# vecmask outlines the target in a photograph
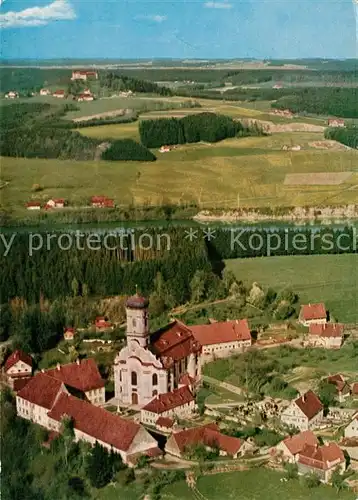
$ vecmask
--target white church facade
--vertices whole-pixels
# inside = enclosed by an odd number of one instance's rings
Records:
[[[208,326],[205,336],[180,321],[176,320],[154,333],[150,334],[148,309],[149,303],[148,299],[138,294],[128,298],[126,305],[127,325],[126,335],[128,344],[116,355],[114,366],[115,398],[119,404],[145,406],[158,395],[173,391],[180,386],[180,380],[185,374],[196,383],[201,380],[201,367],[204,360],[203,354],[206,344],[221,346],[227,355],[242,351],[251,345],[251,337],[246,320],[217,323]],[[226,349],[227,345],[236,346],[233,350]]]

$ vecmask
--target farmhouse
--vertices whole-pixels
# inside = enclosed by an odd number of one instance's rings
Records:
[[[349,385],[341,374],[335,374],[337,375],[332,375],[324,379],[326,382],[334,385],[336,389],[337,395],[337,399],[340,403],[344,402],[345,399],[350,396],[351,390]]]
[[[72,75],[71,80],[81,80],[86,81],[89,79],[98,79],[98,75],[97,71],[90,71],[80,70],[76,70],[72,72]]]
[[[309,345],[316,347],[322,347],[330,349],[338,349],[342,346],[343,342],[344,334],[344,325],[336,323],[310,323],[309,328],[308,341]]]
[[[238,438],[232,437],[222,434],[216,424],[208,424],[201,427],[197,427],[173,433],[168,439],[165,447],[165,451],[170,454],[180,458],[183,458],[190,449],[198,445],[204,445],[208,451],[210,450],[218,448],[220,456],[228,456],[235,458],[244,454],[248,450],[249,446],[242,440]]]
[[[18,416],[34,422],[52,431],[60,432],[62,419],[66,416],[73,420],[74,430],[76,440],[83,440],[93,445],[97,442],[108,449],[120,454],[124,462],[130,464],[130,456],[136,454],[143,454],[152,453],[157,447],[157,441],[140,425],[126,420],[88,402],[77,398],[69,394],[64,383],[44,373],[40,372],[17,394],[16,401],[17,412]]]
[[[54,199],[49,199],[44,208],[46,209],[57,208],[64,208],[65,204],[65,200],[62,198],[58,198]]]
[[[282,457],[282,460],[287,461],[292,463],[296,461],[298,457],[298,455],[307,445],[312,446],[318,445],[319,441],[312,431],[308,430],[299,433],[295,435],[287,437],[276,446],[276,453]]]
[[[127,326],[126,331],[127,345],[116,355],[114,369],[115,397],[122,405],[146,405],[152,401],[154,396],[174,391],[183,384],[183,379],[188,377],[192,386],[201,379],[201,365],[214,353],[220,353],[223,357],[235,352],[241,352],[246,346],[251,345],[251,338],[246,328],[247,322],[220,322],[208,325],[203,329],[186,325],[180,321],[176,320],[150,335],[149,326],[148,309],[149,303],[148,299],[137,294],[128,299],[126,304]],[[208,351],[209,357],[204,353],[204,349]]]
[[[101,376],[97,366],[93,359],[85,359],[81,361],[79,359],[74,363],[63,365],[58,364],[56,368],[45,371],[46,375],[61,381],[66,386],[83,392],[90,402],[96,405],[101,405],[105,403],[105,383]]]
[[[26,208],[29,210],[40,210],[41,208],[41,203],[39,202],[29,201],[31,202],[26,203]]]
[[[47,89],[44,88],[40,90],[40,95],[42,96],[46,96],[51,94],[50,90],[48,89]]]
[[[59,90],[55,91],[52,95],[53,97],[60,98],[64,98],[65,96],[65,91],[63,90]]]
[[[317,323],[324,324],[327,322],[327,312],[324,304],[321,303],[314,304],[302,305],[299,316],[299,322],[307,327],[311,324]]]
[[[170,418],[160,416],[157,420],[156,423],[156,428],[161,431],[164,432],[171,432],[175,424],[174,420]]]
[[[346,464],[344,454],[340,447],[335,442],[331,442],[320,446],[316,445],[312,446],[307,445],[299,454],[297,460],[298,470],[299,474],[306,474],[313,473],[317,475],[322,482],[326,483],[330,481],[333,472],[337,469],[342,473],[346,470]]]
[[[114,327],[112,323],[108,321],[107,321],[105,317],[97,317],[95,321],[95,326],[96,332],[102,332],[108,330],[113,330]]]
[[[313,391],[310,390],[304,394],[290,404],[281,414],[281,420],[284,424],[298,428],[301,431],[309,430],[318,426],[319,426],[323,418],[323,405]]]
[[[5,93],[5,98],[10,99],[14,99],[19,98],[19,96],[18,92],[14,91],[9,91],[6,95]]]
[[[226,357],[235,352],[243,351],[252,345],[252,340],[247,320],[243,319],[244,320],[238,320],[223,322],[219,322],[208,325],[196,325],[190,327],[194,338],[202,345],[202,360],[206,362],[216,357]]]
[[[94,96],[90,93],[82,93],[77,97],[77,101],[79,102],[88,101],[92,101],[94,100]]]
[[[8,357],[4,366],[4,370],[9,386],[16,391],[22,388],[28,382],[32,375],[32,369],[33,361],[31,356],[20,350],[16,350]]]
[[[344,434],[346,438],[358,438],[358,413],[357,413],[352,420],[345,429]]]
[[[155,426],[159,417],[169,418],[173,419],[175,417],[190,417],[196,408],[195,399],[189,387],[187,386],[183,386],[171,392],[158,395],[156,395],[153,400],[141,409],[141,422],[150,425]]]
[[[91,203],[92,207],[99,208],[113,208],[114,206],[114,200],[112,199],[110,199],[105,196],[93,196],[91,199]]]
[[[68,341],[72,341],[74,339],[76,332],[75,328],[71,327],[68,327],[64,329],[64,340]]]
[[[345,127],[345,121],[341,119],[329,119],[328,122],[328,126],[331,127]]]

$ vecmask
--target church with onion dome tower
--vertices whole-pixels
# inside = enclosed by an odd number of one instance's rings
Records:
[[[236,320],[203,325],[188,326],[178,320],[175,320],[156,332],[150,333],[148,308],[149,300],[138,293],[133,296],[129,297],[126,303],[126,332],[127,344],[115,357],[114,368],[115,398],[119,405],[131,405],[143,407],[159,395],[172,392],[186,384],[194,389],[201,380],[201,366],[206,362],[218,357],[227,357],[251,347],[252,340],[247,320]]]
[[[119,404],[128,405],[144,405],[150,402],[155,396],[172,391],[179,387],[181,377],[186,374],[197,381],[200,377],[200,354],[201,346],[193,337],[189,329],[179,321],[174,321],[164,328],[150,335],[148,310],[149,300],[137,293],[126,301],[126,310],[127,322],[126,329],[127,345],[116,355],[114,367],[115,397]]]

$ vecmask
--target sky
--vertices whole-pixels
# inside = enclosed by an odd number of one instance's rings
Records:
[[[71,58],[191,58],[211,59],[218,58],[251,58],[262,59],[287,58],[357,58],[358,20],[358,0],[160,0],[25,0],[0,0],[0,15],[1,57],[6,58],[46,59]]]

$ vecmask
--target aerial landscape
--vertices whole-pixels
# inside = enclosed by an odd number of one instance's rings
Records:
[[[0,7],[1,50],[0,65],[0,395],[0,496],[5,500],[281,500],[358,500],[358,484],[358,1],[308,2],[238,1],[158,2],[81,2],[77,0],[2,0]]]

